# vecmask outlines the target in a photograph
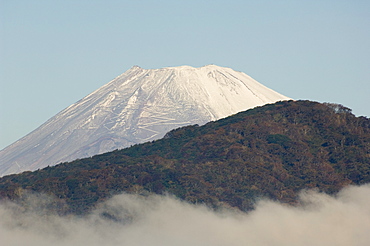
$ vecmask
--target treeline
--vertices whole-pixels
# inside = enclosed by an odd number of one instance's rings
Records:
[[[361,184],[370,182],[370,120],[365,117],[357,117],[352,114],[350,109],[336,104],[323,104],[307,101],[285,101],[252,109],[215,122],[211,122],[203,126],[190,126],[177,129],[167,133],[163,139],[75,161],[36,171],[7,176],[0,179],[0,197],[17,200],[29,191],[51,194],[61,201],[55,209],[60,212],[84,213],[102,201],[115,194],[123,192],[145,194],[152,192],[161,194],[166,192],[193,203],[206,203],[214,207],[230,206],[245,210],[252,209],[255,199],[266,197],[290,204],[295,204],[298,191],[308,188],[315,188],[328,193],[335,193],[344,186],[350,184]]]

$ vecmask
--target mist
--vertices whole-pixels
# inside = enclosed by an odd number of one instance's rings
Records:
[[[25,245],[30,246],[41,246],[48,245],[65,246],[84,245],[93,246],[98,245],[111,246],[115,245],[142,246],[148,245],[155,246],[175,245],[179,246],[234,245],[266,245],[281,246],[292,245],[296,246],[307,245],[344,246],[370,245],[370,185],[347,187],[334,196],[329,195],[310,190],[300,192],[300,205],[295,207],[285,205],[269,200],[261,200],[256,204],[255,209],[247,213],[236,210],[229,210],[215,211],[203,205],[196,205],[187,203],[169,195],[165,196],[156,195],[146,196],[124,194],[118,195],[101,204],[90,214],[82,217],[74,216],[60,216],[50,212],[50,208],[54,202],[52,198],[41,194],[28,196],[22,206],[9,202],[2,202],[0,206],[0,237],[2,245],[15,246]]]

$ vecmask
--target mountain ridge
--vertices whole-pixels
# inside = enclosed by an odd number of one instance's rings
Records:
[[[304,189],[314,189],[331,194],[350,184],[362,184],[370,182],[370,118],[354,116],[348,108],[335,104],[324,104],[307,101],[284,101],[273,104],[269,104],[242,112],[220,120],[208,123],[202,126],[186,126],[168,132],[165,138],[119,150],[42,169],[38,171],[6,176],[0,179],[0,197],[16,200],[28,191],[47,193],[59,198],[66,206],[60,209],[65,212],[84,213],[111,196],[122,192],[143,194],[156,193],[161,194],[166,192],[193,203],[204,203],[214,207],[229,206],[243,210],[252,209],[256,198],[265,197],[288,204],[296,204],[298,192]]]
[[[4,175],[27,170],[33,170],[62,162],[95,155],[101,153],[160,138],[171,129],[186,125],[201,124],[222,118],[249,108],[281,100],[290,99],[264,86],[242,72],[237,72],[229,68],[224,68],[214,65],[210,65],[198,68],[188,66],[172,67],[157,69],[145,69],[135,66],[125,72],[77,102],[66,108],[20,140],[0,151],[0,175]]]

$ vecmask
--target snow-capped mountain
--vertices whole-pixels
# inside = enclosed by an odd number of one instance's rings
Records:
[[[172,129],[191,124],[202,124],[225,117],[250,108],[282,100],[290,99],[264,86],[245,74],[231,69],[212,65],[195,68],[189,66],[171,67],[159,69],[145,69],[135,66],[113,80],[76,103],[63,110],[32,132],[6,148],[0,151],[0,176],[29,170],[33,170],[80,158],[87,157],[136,144],[161,138]]]

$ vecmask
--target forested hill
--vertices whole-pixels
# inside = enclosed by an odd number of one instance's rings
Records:
[[[36,171],[7,176],[0,179],[0,197],[14,200],[22,197],[28,190],[52,194],[65,205],[56,208],[63,212],[83,213],[112,195],[123,192],[144,194],[168,192],[190,202],[206,203],[212,206],[231,206],[246,210],[252,208],[254,200],[259,197],[266,197],[294,205],[298,191],[307,188],[315,188],[328,193],[334,193],[347,184],[360,184],[370,182],[370,120],[365,117],[355,117],[349,109],[337,104],[323,104],[307,101],[285,101],[252,109],[215,122],[211,122],[203,126],[188,126],[171,131],[163,139],[118,150],[89,158],[66,163]]]

